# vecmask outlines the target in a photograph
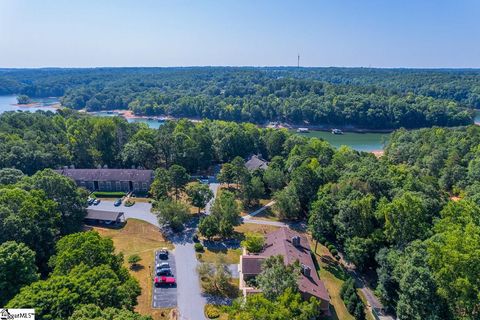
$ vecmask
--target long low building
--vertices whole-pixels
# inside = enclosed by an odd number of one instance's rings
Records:
[[[104,224],[113,226],[121,224],[125,222],[125,217],[123,212],[117,211],[108,211],[92,209],[87,209],[87,215],[84,219],[86,224],[100,225]]]
[[[78,186],[83,187],[91,191],[137,192],[147,193],[154,178],[154,174],[153,170],[132,169],[62,169],[57,171],[57,172],[74,180]]]
[[[240,282],[240,288],[245,296],[249,294],[260,292],[258,288],[251,287],[247,284],[262,271],[262,264],[265,259],[269,257],[279,255],[283,256],[285,265],[290,265],[298,261],[301,266],[301,274],[298,280],[298,288],[303,297],[307,299],[314,297],[320,301],[320,309],[325,316],[330,314],[329,306],[330,300],[328,292],[324,284],[319,278],[311,254],[309,243],[306,237],[288,228],[282,228],[266,235],[265,244],[263,250],[258,254],[243,254],[240,258],[239,268]]]

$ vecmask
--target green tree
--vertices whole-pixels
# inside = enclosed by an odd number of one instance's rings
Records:
[[[231,283],[232,276],[227,264],[224,262],[224,258],[220,257],[219,261],[213,265],[209,263],[202,263],[197,267],[197,271],[201,280],[201,284],[203,289],[206,293],[211,294],[218,296],[222,296],[229,297],[235,289]]]
[[[22,287],[38,280],[37,266],[35,264],[35,253],[24,244],[12,241],[8,241],[0,244],[0,305],[3,305],[19,292]]]
[[[25,183],[35,189],[43,190],[48,198],[54,200],[57,204],[61,214],[60,234],[65,235],[71,233],[80,231],[83,226],[83,220],[86,215],[86,208],[85,199],[87,194],[77,187],[73,180],[57,173],[50,169],[46,169],[35,174]]]
[[[285,179],[286,181],[285,175],[282,169],[273,168],[270,166],[265,170],[263,178],[265,182],[269,189],[273,192],[275,192],[281,189],[285,184]]]
[[[31,99],[28,95],[23,94],[18,96],[17,97],[17,103],[20,104],[27,104],[31,103],[32,100]]]
[[[201,234],[209,239],[219,234],[220,233],[219,228],[219,222],[218,220],[215,216],[211,215],[207,215],[209,216],[202,217],[200,220],[198,227],[200,234]]]
[[[298,219],[302,216],[302,210],[299,198],[298,199],[297,192],[293,185],[289,185],[282,190],[275,193],[274,196],[275,203],[274,207],[278,213],[280,219],[289,219],[293,220]]]
[[[0,169],[0,185],[11,185],[16,183],[21,180],[24,176],[23,172],[17,169],[9,168],[2,168],[4,169]]]
[[[185,168],[181,166],[177,165],[173,165],[169,168],[168,173],[170,183],[175,195],[175,199],[178,200],[179,195],[181,191],[184,191],[185,187],[188,182],[190,178]]]
[[[434,227],[434,235],[427,241],[428,262],[432,270],[433,276],[438,287],[438,292],[448,303],[457,318],[476,319],[480,306],[480,270],[476,266],[480,266],[480,208],[472,202],[466,201],[458,202],[449,202],[441,212],[441,217]]]
[[[54,275],[45,280],[41,280],[23,288],[20,293],[7,303],[6,308],[35,308],[36,316],[42,319],[67,319],[72,315],[76,308],[80,308],[83,304],[94,304],[101,308],[111,307],[132,310],[136,303],[136,298],[142,292],[136,280],[128,276],[128,272],[125,269],[125,279],[123,280],[113,271],[106,265],[97,266],[90,268],[82,263],[71,270],[68,275]]]
[[[246,248],[249,252],[253,253],[257,253],[261,251],[263,248],[265,240],[264,239],[263,235],[256,233],[247,232],[245,235],[245,239],[241,242],[241,245]]]
[[[68,319],[71,320],[152,320],[151,316],[144,316],[126,309],[110,308],[101,309],[100,307],[94,304],[87,304],[79,306]]]
[[[154,147],[149,143],[142,140],[128,142],[123,148],[121,156],[123,161],[126,166],[140,166],[144,168],[152,168],[156,166],[156,156]]]
[[[49,264],[52,267],[54,275],[66,275],[81,263],[87,267],[92,268],[96,266],[105,265],[109,266],[114,272],[120,272],[123,260],[122,255],[115,254],[112,240],[108,238],[103,238],[95,231],[89,231],[72,234],[64,237],[57,242],[56,247],[56,254],[51,257]]]
[[[379,214],[385,218],[385,233],[387,240],[388,240],[401,248],[405,247],[408,243],[416,239],[423,239],[429,236],[430,225],[428,209],[420,196],[410,192],[406,192],[399,196],[394,198],[392,202],[379,207]]]
[[[200,210],[206,206],[207,204],[214,196],[213,192],[210,189],[208,185],[199,183],[198,181],[187,186],[186,192],[190,199],[192,205],[198,208],[198,212],[200,215]]]
[[[300,275],[299,265],[295,264],[291,265],[285,265],[283,256],[278,255],[269,257],[262,262],[262,271],[256,278],[259,287],[267,299],[274,300],[281,296],[287,289],[297,292],[298,290],[298,285],[297,281]]]
[[[248,206],[252,206],[252,204],[258,204],[259,199],[263,197],[265,192],[264,185],[260,177],[254,176],[250,179],[245,179],[241,186],[240,196],[243,201],[244,205]]]
[[[288,287],[277,299],[273,300],[267,299],[262,293],[258,294],[248,295],[245,300],[242,298],[235,300],[231,307],[225,307],[230,319],[238,320],[251,319],[257,319],[270,320],[285,319],[308,320],[318,318],[320,304],[318,300],[313,297],[306,301],[302,299],[301,295]]]
[[[155,171],[155,176],[154,180],[151,185],[149,193],[156,201],[160,200],[165,199],[169,197],[169,192],[171,184],[170,178],[167,170],[163,168],[157,168]]]
[[[315,253],[317,250],[317,246],[319,241],[321,241],[333,233],[333,226],[332,221],[334,213],[333,211],[334,209],[332,203],[326,199],[319,199],[312,203],[312,204],[308,220],[308,227],[310,231],[315,242]]]
[[[152,211],[157,217],[160,225],[167,225],[171,227],[174,231],[179,231],[183,228],[183,224],[190,218],[190,214],[189,207],[185,204],[181,202],[177,202],[167,199],[163,200],[154,201]]]
[[[233,183],[235,178],[235,174],[233,165],[229,163],[224,163],[226,164],[223,164],[219,174],[218,175],[218,180],[222,183],[226,183],[228,188],[229,188],[231,183]]]

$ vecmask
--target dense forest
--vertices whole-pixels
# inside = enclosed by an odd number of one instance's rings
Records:
[[[442,126],[466,125],[473,122],[473,108],[480,108],[480,72],[476,70],[430,70],[338,68],[267,68],[192,67],[188,68],[116,68],[82,69],[44,69],[28,70],[0,69],[0,94],[23,94],[34,97],[58,96],[65,107],[92,111],[118,109],[130,109],[137,115],[164,115],[262,123],[270,121],[281,121],[296,124],[305,124],[333,126],[354,126],[373,129],[416,128],[435,125]]]
[[[70,110],[62,110],[58,113],[44,112],[28,113],[10,112],[0,115],[0,197],[2,232],[0,238],[0,282],[16,283],[1,295],[9,307],[34,305],[42,298],[44,319],[67,318],[81,313],[86,304],[96,303],[99,308],[114,307],[113,312],[131,312],[139,287],[119,265],[122,258],[115,255],[111,244],[92,233],[77,234],[84,211],[82,192],[70,180],[47,169],[71,165],[84,168],[103,166],[123,168],[132,166],[156,169],[157,174],[151,190],[153,198],[160,202],[166,186],[175,194],[188,180],[188,174],[201,172],[213,164],[224,163],[218,179],[228,184],[238,185],[236,193],[223,192],[211,218],[202,220],[200,232],[213,235],[227,235],[225,207],[238,209],[237,202],[247,207],[265,197],[273,197],[276,201],[274,211],[281,220],[305,220],[314,240],[332,245],[361,272],[368,273],[381,300],[400,319],[478,319],[480,312],[480,188],[477,181],[480,176],[480,127],[434,128],[411,131],[399,130],[393,134],[382,158],[343,147],[336,149],[323,140],[295,135],[286,130],[262,129],[252,124],[217,121],[192,122],[185,120],[168,122],[156,130],[141,124],[130,124],[120,117],[93,117]],[[6,259],[12,251],[24,252],[23,268],[32,268],[40,273],[4,279],[16,264]],[[89,247],[80,247],[73,256],[65,253],[81,243],[92,243],[99,248],[99,260],[91,265],[80,264]],[[269,163],[268,169],[250,172],[244,168],[244,159],[252,154],[261,154]],[[184,209],[165,202],[154,210],[164,211],[165,220]],[[65,300],[59,305],[52,292],[59,287],[66,290]],[[107,294],[100,282],[118,289]],[[199,195],[204,191],[186,188],[189,195]],[[32,223],[33,219],[43,219],[41,224]],[[68,301],[75,301],[74,309]]]

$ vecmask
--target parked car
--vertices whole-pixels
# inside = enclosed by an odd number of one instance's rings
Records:
[[[154,284],[157,288],[158,287],[162,285],[167,285],[172,286],[176,284],[176,281],[174,277],[164,276],[156,276],[154,280]]]
[[[96,198],[90,198],[90,196],[87,200],[88,205],[92,205],[94,203],[95,199]]]
[[[120,206],[122,204],[122,200],[121,199],[117,199],[116,201],[115,199],[114,206]]]
[[[156,268],[157,270],[166,268],[170,268],[170,266],[168,262],[160,262],[162,263],[158,263],[156,266]]]
[[[198,243],[199,241],[198,235],[196,234],[194,234],[192,238],[193,242]]]
[[[198,179],[200,183],[204,184],[208,184],[209,182],[209,177],[205,176],[202,176]]]
[[[159,276],[172,276],[172,272],[170,268],[162,268],[164,269],[160,269],[156,271],[156,275]]]
[[[102,201],[100,199],[96,198],[93,203],[93,205],[97,205]]]
[[[168,250],[167,249],[163,249],[159,251],[159,259],[163,260],[167,260],[169,256]]]

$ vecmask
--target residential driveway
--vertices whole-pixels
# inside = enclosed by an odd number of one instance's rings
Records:
[[[206,207],[205,210],[205,212],[207,215],[210,214],[211,208],[212,206],[220,184],[215,182],[211,182],[213,183],[209,183],[209,187],[212,192],[213,192],[214,196],[209,202]]]
[[[175,245],[175,256],[178,263],[176,267],[177,277],[177,289],[178,293],[177,297],[180,319],[185,320],[205,320],[204,313],[204,307],[207,302],[207,298],[202,294],[198,275],[196,269],[198,264],[193,244],[192,237],[195,232],[198,221],[195,220],[182,232],[178,234],[172,234],[169,240]]]
[[[167,286],[157,287],[153,286],[152,303],[152,308],[172,308],[177,306],[177,286]],[[168,262],[172,271],[174,277],[176,277],[176,265],[174,252],[170,251],[168,260],[161,260],[158,255],[158,250],[155,254],[155,264],[154,269],[157,264],[164,262]],[[156,270],[153,271],[156,272]]]
[[[130,207],[125,207],[122,203],[122,205],[118,207],[114,206],[114,201],[103,200],[97,205],[92,205],[87,208],[89,208],[98,210],[124,212],[125,219],[132,218],[143,220],[152,224],[158,227],[159,226],[157,217],[153,214],[151,212],[152,205],[150,203],[138,202],[134,204],[134,205]]]

